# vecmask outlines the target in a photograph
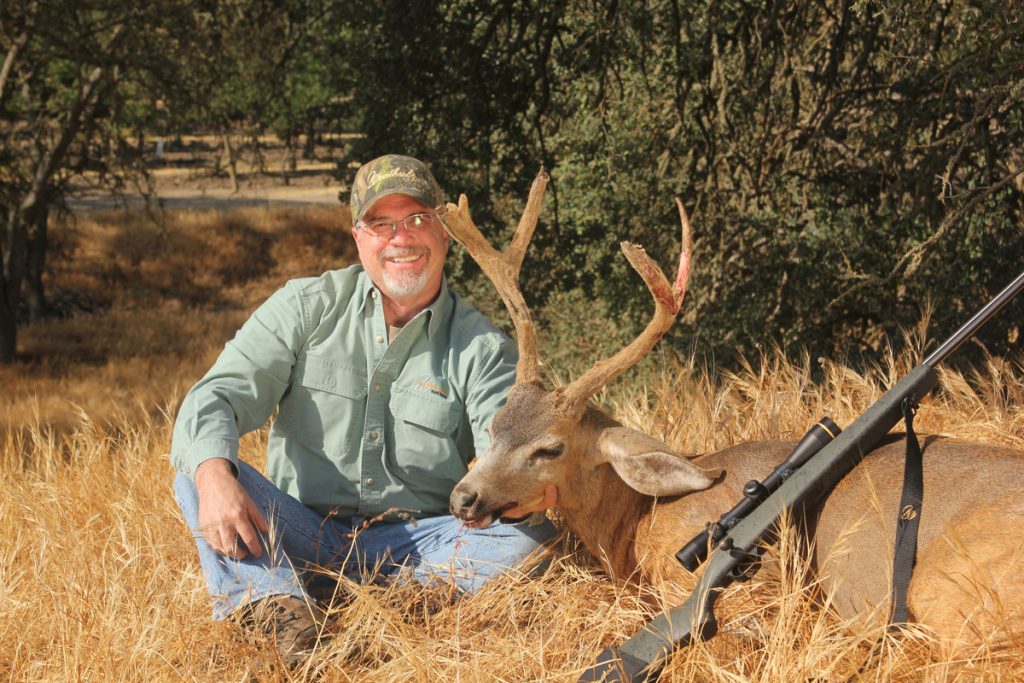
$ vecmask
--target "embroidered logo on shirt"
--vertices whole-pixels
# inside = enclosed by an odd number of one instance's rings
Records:
[[[417,381],[417,386],[425,389],[435,395],[444,398],[448,398],[448,392],[440,386],[431,380],[430,376],[424,376]]]

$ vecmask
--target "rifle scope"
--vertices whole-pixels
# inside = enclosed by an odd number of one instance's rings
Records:
[[[744,498],[714,523],[709,523],[704,531],[692,538],[676,555],[677,560],[689,571],[694,571],[706,559],[710,549],[718,544],[730,530],[772,493],[803,464],[837,436],[843,430],[827,416],[823,416],[800,440],[788,457],[780,464],[761,482],[754,480],[747,482],[743,490]]]

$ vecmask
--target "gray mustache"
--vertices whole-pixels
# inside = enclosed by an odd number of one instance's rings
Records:
[[[389,258],[399,258],[417,255],[425,255],[429,253],[428,249],[421,247],[391,247],[381,252],[380,258],[384,259]]]

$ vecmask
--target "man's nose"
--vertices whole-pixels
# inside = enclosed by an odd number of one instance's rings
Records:
[[[389,239],[389,243],[397,243],[402,244],[414,240],[413,234],[403,222],[397,222],[395,228]]]

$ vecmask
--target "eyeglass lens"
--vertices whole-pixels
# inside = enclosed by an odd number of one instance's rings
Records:
[[[397,231],[399,224],[403,225],[407,231],[415,231],[431,225],[435,219],[434,215],[423,213],[418,213],[408,216],[403,219],[381,219],[372,221],[364,224],[365,228],[376,235],[393,234]]]

